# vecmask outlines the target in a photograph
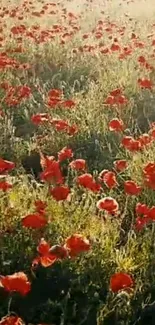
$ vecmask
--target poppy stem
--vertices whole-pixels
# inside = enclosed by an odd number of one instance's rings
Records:
[[[12,295],[9,299],[8,304],[8,311],[7,309],[8,316],[11,312],[11,307],[12,299]]]

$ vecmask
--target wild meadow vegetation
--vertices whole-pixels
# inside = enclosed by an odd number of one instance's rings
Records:
[[[74,1],[0,0],[0,7],[0,320],[1,325],[47,324],[54,325],[150,325],[155,323],[155,63],[155,4],[153,0],[98,0]]]

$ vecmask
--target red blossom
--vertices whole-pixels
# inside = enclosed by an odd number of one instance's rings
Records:
[[[36,209],[36,213],[37,212],[41,214],[45,214],[45,210],[47,206],[47,203],[41,200],[36,200],[34,203]]]
[[[93,176],[91,174],[85,173],[85,174],[78,176],[77,181],[78,184],[86,188],[92,184],[93,180]]]
[[[138,83],[141,88],[150,89],[151,90],[153,86],[153,82],[151,80],[147,79],[143,78],[145,79],[140,79],[139,77],[138,82]]]
[[[155,190],[155,163],[149,162],[143,169],[144,181],[145,185],[150,188],[154,190]]]
[[[6,172],[8,172],[15,168],[15,163],[10,161],[4,160],[1,158],[0,159],[0,174],[2,174]]]
[[[118,185],[117,182],[115,173],[111,171],[105,171],[105,170],[101,172],[99,178],[99,179],[103,181],[106,186],[110,189],[111,189],[117,186]]]
[[[138,216],[136,219],[135,225],[134,226],[135,230],[140,231],[150,222],[150,219],[146,216],[140,217],[142,216]]]
[[[112,119],[109,123],[109,130],[111,131],[120,132],[124,130],[124,124],[122,120],[115,118],[116,119]]]
[[[101,185],[94,180],[92,175],[88,173],[86,173],[77,177],[77,181],[78,185],[83,186],[85,188],[94,192],[99,192],[101,188]]]
[[[112,90],[110,93],[111,96],[116,97],[121,95],[122,94],[122,90],[119,88],[115,88],[117,89]]]
[[[69,159],[73,157],[73,153],[72,149],[70,149],[66,147],[65,147],[60,151],[58,153],[58,158],[59,162],[61,162],[67,159]]]
[[[111,214],[116,214],[118,212],[119,208],[119,206],[116,200],[111,197],[106,197],[102,199],[100,199],[97,203],[97,208],[100,210],[104,210]]]
[[[48,96],[52,98],[57,98],[61,97],[63,93],[61,89],[52,89],[48,92]]]
[[[66,100],[62,102],[61,105],[66,108],[73,108],[77,105],[76,104],[73,100]]]
[[[49,117],[50,118],[48,114],[44,113],[39,113],[41,114],[36,114],[31,117],[31,120],[33,124],[38,125],[42,124],[49,121]]]
[[[38,254],[44,255],[48,254],[50,249],[50,246],[44,239],[43,237],[40,241],[39,246],[38,244],[37,251],[40,253]]]
[[[8,317],[3,317],[0,321],[0,325],[23,325],[24,323],[21,318],[20,318],[17,316],[6,316]]]
[[[17,272],[19,273],[13,273],[15,274],[5,276],[1,276],[0,281],[1,285],[3,286],[6,291],[11,292],[15,291],[20,293],[21,295],[25,296],[31,289],[31,285],[25,273],[21,272]]]
[[[86,252],[90,250],[90,243],[88,239],[83,236],[79,234],[74,234],[66,239],[65,243],[65,247],[68,251],[69,249],[69,255],[72,257],[74,257],[78,255],[83,252]]]
[[[13,185],[9,183],[6,181],[0,181],[0,191],[1,189],[4,193],[5,192],[12,188]]]
[[[128,180],[130,181],[125,181],[124,184],[124,190],[126,194],[130,195],[134,195],[136,196],[140,194],[142,190],[142,188],[135,183],[137,182],[132,181]]]
[[[57,245],[50,247],[49,243],[46,242],[44,238],[42,238],[37,248],[38,253],[39,251],[40,256],[36,257],[33,261],[32,263],[32,267],[35,267],[39,265],[37,264],[41,264],[44,267],[48,267],[53,265],[57,260],[60,260],[65,258],[68,256],[68,252],[66,248],[62,246]]]
[[[70,168],[78,171],[79,170],[85,170],[86,168],[86,161],[83,159],[78,159],[74,160],[69,164]]]
[[[120,172],[126,169],[128,165],[127,161],[125,160],[118,160],[114,162],[114,166],[116,170]]]
[[[132,287],[133,287],[134,283],[133,280],[130,275],[126,274],[127,273],[119,272],[121,273],[116,273],[111,276],[110,281],[110,289],[115,293],[117,293],[122,290],[126,290]]]
[[[140,151],[142,148],[141,142],[139,140],[135,140],[133,137],[129,136],[125,136],[124,138],[123,136],[122,142],[121,140],[123,146],[127,149],[132,152]]]
[[[140,203],[137,203],[135,210],[136,210],[136,214],[139,215],[148,215],[149,211],[149,209],[146,204],[143,204],[139,202]]]
[[[44,170],[40,175],[40,179],[46,182],[50,182],[58,184],[62,184],[63,183],[63,179],[59,163],[60,162],[53,159],[49,160],[48,159],[47,157],[46,162],[46,166]]]
[[[52,189],[50,189],[50,193],[56,201],[62,201],[67,199],[70,192],[70,189],[66,186],[58,186]]]
[[[48,220],[47,219],[41,212],[41,214],[39,213],[31,213],[33,214],[29,214],[22,218],[22,225],[27,228],[39,229],[45,226],[46,225]]]

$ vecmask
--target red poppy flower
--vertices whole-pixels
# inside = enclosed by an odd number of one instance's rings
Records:
[[[77,177],[77,183],[82,186],[86,188],[90,186],[91,183],[92,185],[93,180],[93,176],[90,174],[86,173]]]
[[[148,215],[149,211],[149,209],[146,204],[143,204],[139,202],[140,203],[137,203],[135,210],[136,210],[136,214],[139,215]]]
[[[48,254],[50,249],[50,246],[44,239],[43,237],[40,241],[39,246],[38,244],[37,251],[41,254],[39,255],[44,255]]]
[[[58,89],[51,89],[48,93],[48,97],[54,98],[58,98],[62,96],[63,94],[62,90]]]
[[[116,200],[111,197],[106,197],[102,199],[100,199],[97,203],[97,208],[100,210],[104,210],[111,214],[114,214],[118,212],[119,208],[119,206]]]
[[[141,193],[142,189],[141,187],[137,185],[134,181],[132,181],[128,180],[130,181],[125,181],[124,184],[124,189],[126,194],[131,195],[139,195]]]
[[[39,264],[40,264],[44,267],[48,267],[54,264],[58,259],[60,260],[65,258],[68,256],[68,252],[66,248],[62,246],[57,245],[50,247],[50,245],[42,238],[37,248],[38,252],[39,252],[40,256],[36,257],[33,261],[32,266],[35,267]]]
[[[142,88],[148,89],[152,89],[153,85],[152,81],[148,79],[140,79],[139,77],[138,82],[139,86]]]
[[[112,96],[110,95],[106,98],[105,103],[105,104],[112,105],[123,105],[127,104],[128,100],[127,99],[124,95]]]
[[[116,97],[122,94],[122,90],[119,88],[117,88],[112,91],[110,93],[111,96]]]
[[[56,201],[59,201],[66,200],[70,192],[70,189],[66,186],[58,186],[52,189],[50,189],[50,193]]]
[[[35,268],[39,265],[37,264],[41,264],[43,267],[47,267],[51,266],[57,261],[57,257],[56,256],[51,254],[49,254],[45,255],[39,256],[34,259],[32,263],[32,267]]]
[[[42,238],[37,248],[38,253],[39,251],[40,256],[36,257],[33,261],[32,263],[32,267],[35,267],[39,265],[37,264],[41,264],[44,267],[48,267],[52,265],[56,262],[57,258],[58,257],[54,254],[50,253],[50,245]]]
[[[26,215],[26,216],[22,218],[22,225],[27,228],[31,228],[38,229],[44,227],[47,223],[47,218],[42,214],[37,213],[33,213],[33,214]]]
[[[61,104],[61,100],[58,98],[48,98],[48,100],[47,105],[52,108],[57,108],[57,106]]]
[[[150,220],[147,216],[141,217],[140,216],[136,218],[136,221],[134,227],[137,231],[141,231],[150,221]]]
[[[98,178],[100,182],[102,182],[104,177],[107,172],[109,172],[109,170],[107,169],[105,169],[101,171]]]
[[[11,29],[11,33],[15,35],[17,35],[25,33],[26,30],[26,26],[24,25],[21,25],[17,26],[13,26]]]
[[[36,210],[38,213],[45,213],[45,210],[47,206],[47,203],[41,200],[36,200],[34,203]]]
[[[145,175],[150,175],[155,173],[155,163],[154,162],[150,162],[144,167],[143,171]]]
[[[78,127],[78,126],[74,124],[69,126],[68,126],[67,130],[67,134],[71,136],[73,136],[78,133],[79,128]]]
[[[17,316],[6,316],[8,317],[3,317],[0,321],[0,325],[23,325],[24,323],[21,318],[20,318]]]
[[[31,94],[31,88],[25,85],[26,86],[18,86],[16,89],[17,93],[17,97],[20,99],[25,98],[29,98]]]
[[[94,179],[93,181],[87,188],[92,191],[92,192],[97,193],[99,192],[101,188],[101,184],[97,183]]]
[[[77,177],[77,181],[78,185],[82,186],[94,192],[99,192],[101,188],[101,185],[94,180],[92,175],[87,173],[84,174]]]
[[[112,105],[116,104],[116,100],[117,101],[115,97],[114,96],[110,96],[110,95],[106,98],[105,103],[106,104],[108,105]]]
[[[115,293],[119,292],[121,290],[126,290],[132,287],[133,287],[134,283],[130,275],[129,275],[125,273],[121,272],[119,273],[115,273],[115,274],[111,276],[110,281],[110,289]]]
[[[110,49],[112,50],[110,51],[120,51],[121,49],[119,45],[114,43],[112,44]]]
[[[21,295],[25,296],[31,289],[31,285],[25,273],[21,272],[19,272],[11,275],[5,276],[1,276],[0,278],[0,282],[2,286],[3,286],[6,291],[11,292],[15,291],[20,293]]]
[[[155,206],[151,207],[149,210],[148,217],[151,221],[155,221]]]
[[[65,247],[68,251],[69,249],[69,255],[72,257],[76,256],[81,253],[84,252],[89,251],[90,249],[90,243],[88,239],[83,236],[79,234],[74,234],[66,239],[65,243]]]
[[[58,153],[58,158],[59,162],[61,162],[65,160],[69,159],[73,157],[73,154],[72,149],[70,149],[66,147],[65,147],[59,152]]]
[[[155,190],[155,164],[150,162],[151,163],[149,163],[145,166],[143,170],[144,176],[144,181],[145,185],[149,187],[154,190]]]
[[[5,181],[0,181],[0,190],[1,190],[5,192],[12,188],[13,186],[13,185]]]
[[[118,160],[114,162],[114,166],[117,171],[122,171],[126,169],[128,165],[127,161],[125,160]]]
[[[86,168],[86,161],[83,159],[75,159],[77,160],[73,160],[69,165],[71,169],[74,169],[78,171],[79,170],[85,170]]]
[[[143,134],[139,137],[138,141],[140,142],[141,148],[144,148],[152,143],[153,139],[152,139],[151,135],[150,135],[146,133],[147,134]]]
[[[117,186],[118,185],[117,182],[115,173],[111,171],[102,171],[100,174],[100,179],[103,179],[102,180],[108,188],[111,189]],[[102,175],[102,178],[101,177]]]
[[[123,95],[119,95],[121,96],[117,96],[116,99],[117,97],[116,104],[120,105],[124,105],[128,103],[128,99]]]
[[[0,159],[0,171],[1,175],[2,173],[10,171],[15,168],[15,164],[14,163],[10,161],[4,160],[1,158]]]
[[[33,124],[38,125],[42,124],[49,121],[49,115],[45,113],[40,114],[42,113],[38,114],[36,114],[31,117],[31,120]]]
[[[40,163],[42,168],[45,169],[49,168],[53,165],[53,161],[55,161],[55,157],[53,156],[44,156],[40,150]]]
[[[73,100],[66,100],[62,102],[61,105],[66,108],[73,108],[77,105],[76,104]]]
[[[152,142],[155,138],[155,127],[153,127],[153,128],[149,130],[149,134],[152,139]]]
[[[48,159],[46,156],[46,167],[44,171],[40,174],[40,179],[46,182],[51,182],[59,184],[61,184],[63,183],[63,179],[62,174],[60,168],[59,161],[57,161],[53,160],[53,156],[52,159]]]
[[[40,264],[44,267],[48,267],[52,265],[56,262],[58,258],[55,253],[51,251],[50,246],[44,239],[45,238],[42,238],[37,248],[37,249],[41,256],[37,258],[33,261],[33,264],[38,261],[39,262],[35,264],[41,263]]]
[[[123,131],[124,127],[124,124],[122,120],[115,118],[116,119],[112,119],[109,123],[109,130],[112,131],[119,132]]]
[[[122,140],[122,145],[127,149],[132,152],[136,151],[140,151],[142,148],[141,142],[139,140],[135,140],[134,138],[129,136],[125,136]]]

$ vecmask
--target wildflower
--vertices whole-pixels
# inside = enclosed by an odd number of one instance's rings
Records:
[[[20,294],[24,296],[30,291],[31,287],[31,285],[25,273],[21,272],[17,272],[19,273],[13,273],[15,274],[5,276],[1,276],[0,281],[1,285],[3,286],[6,291],[11,292],[15,291],[20,293]]]
[[[50,193],[56,201],[62,201],[67,199],[70,192],[70,189],[66,186],[58,186],[52,189],[50,189]]]
[[[74,160],[69,164],[70,168],[78,171],[79,170],[85,170],[86,168],[86,161],[83,159],[78,159]]]
[[[86,252],[90,250],[90,243],[88,239],[83,236],[79,234],[74,234],[66,239],[65,244],[65,248],[69,250],[69,254],[71,257],[76,256],[81,253],[84,252]]]
[[[128,180],[130,181],[125,181],[124,184],[124,189],[126,194],[131,195],[136,195],[136,196],[140,194],[142,189],[141,187],[137,185],[134,181],[132,181]]]
[[[111,276],[110,281],[110,288],[114,293],[118,293],[121,290],[126,290],[132,287],[134,283],[130,275],[129,275],[125,273],[121,272],[119,273],[115,273],[115,274]]]
[[[104,210],[111,214],[116,214],[118,212],[119,208],[119,206],[116,200],[111,197],[106,197],[102,199],[100,199],[97,203],[97,208],[100,210]]]
[[[39,229],[40,228],[44,227],[47,223],[47,218],[41,213],[42,214],[38,213],[32,213],[34,214],[29,214],[22,218],[22,225],[27,228]]]
[[[109,123],[109,130],[112,131],[119,132],[123,131],[124,127],[124,124],[122,120],[115,118],[116,119],[112,119]]]
[[[126,160],[118,160],[114,162],[114,166],[117,171],[122,171],[127,168],[128,163],[127,162]]]

